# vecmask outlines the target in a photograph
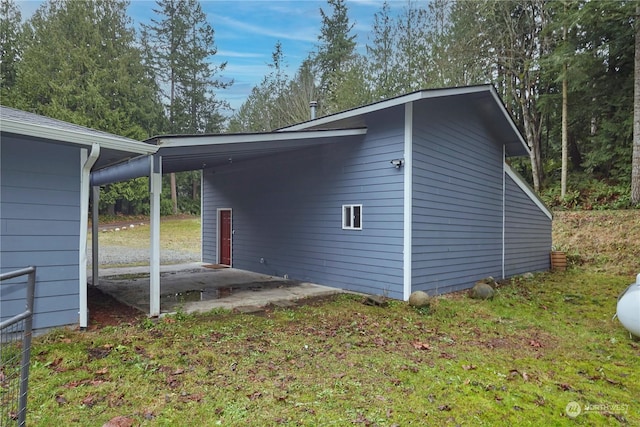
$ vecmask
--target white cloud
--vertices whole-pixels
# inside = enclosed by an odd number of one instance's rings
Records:
[[[228,50],[218,50],[217,55],[234,58],[263,58],[266,56],[262,53],[243,52]]]
[[[235,30],[250,33],[256,35],[270,37],[277,39],[302,41],[311,42],[315,42],[317,38],[314,32],[309,30],[308,28],[295,28],[290,31],[279,31],[271,27],[267,27],[250,23],[247,21],[242,21],[226,16],[218,15],[214,15],[216,25],[225,25]]]

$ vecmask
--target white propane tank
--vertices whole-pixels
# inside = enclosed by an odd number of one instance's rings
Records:
[[[630,285],[620,297],[618,300],[616,313],[619,320],[626,329],[633,335],[640,338],[640,274],[638,274],[636,278],[636,283]]]

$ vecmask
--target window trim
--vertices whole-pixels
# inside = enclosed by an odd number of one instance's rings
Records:
[[[363,218],[363,204],[342,204],[342,230],[362,230]],[[354,208],[358,208],[360,213],[359,218],[359,226],[354,226],[354,217],[353,212]],[[349,216],[349,222],[346,221]],[[349,214],[346,214],[348,210]]]

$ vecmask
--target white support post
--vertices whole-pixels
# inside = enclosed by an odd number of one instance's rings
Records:
[[[160,155],[151,157],[150,186],[150,231],[151,235],[150,254],[150,308],[149,317],[158,317],[160,314],[160,197],[162,189],[162,163]]]
[[[92,186],[92,285],[97,286],[99,282],[99,212],[100,186]]]

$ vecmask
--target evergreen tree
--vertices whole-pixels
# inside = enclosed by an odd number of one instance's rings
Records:
[[[169,119],[168,129],[170,133],[207,133],[220,132],[224,121],[221,111],[227,104],[215,98],[215,91],[229,86],[232,82],[224,83],[216,77],[226,66],[226,62],[215,66],[211,60],[217,51],[214,41],[214,29],[209,25],[199,2],[195,0],[157,0],[157,9],[153,9],[157,17],[151,20],[151,24],[143,25],[143,44],[147,52],[145,57],[154,70],[159,85],[168,89],[164,92],[165,106]],[[178,200],[177,179],[174,173],[170,175],[170,187],[174,213],[178,213]],[[190,173],[192,181],[198,180],[194,173]]]
[[[161,129],[162,109],[158,96],[158,88],[141,62],[141,52],[135,45],[135,33],[126,14],[127,2],[100,0],[81,2],[69,0],[57,0],[44,3],[25,25],[25,47],[17,70],[15,88],[7,98],[12,106],[44,115],[139,140],[146,139]],[[101,196],[100,209],[113,211],[115,204],[122,200],[140,210],[148,198],[146,178],[107,186]]]
[[[265,132],[273,129],[270,110],[273,106],[270,94],[263,85],[253,86],[250,94],[240,107],[231,118],[229,122],[228,131],[233,133],[246,132]]]
[[[345,74],[354,56],[356,43],[355,36],[351,32],[355,23],[351,23],[348,16],[348,10],[345,0],[326,0],[331,9],[331,14],[327,14],[321,7],[320,11],[322,22],[321,31],[318,37],[320,44],[313,60],[318,71],[322,98],[320,102],[320,108],[327,113],[338,111],[336,103],[337,93],[342,84]]]
[[[216,65],[211,61],[217,52],[214,37],[214,30],[209,24],[199,2],[195,0],[157,0],[157,9],[153,10],[157,17],[151,19],[151,24],[142,24],[142,38],[146,53],[145,58],[154,71],[159,85],[164,88],[164,103],[169,119],[168,132],[173,133],[199,133],[220,131],[222,126],[221,110],[227,107],[225,103],[217,100],[215,91],[227,87],[232,84],[223,82],[216,76],[226,68],[226,62]]]
[[[262,81],[259,85],[254,87],[247,99],[231,119],[228,130],[232,132],[265,132],[308,120],[310,116],[309,103],[316,99],[317,91],[313,72],[312,59],[308,58],[303,62],[293,78],[287,79],[284,70],[284,57],[279,41],[272,55],[272,63],[268,64],[271,71]]]
[[[543,79],[549,85],[548,94],[541,97],[541,111],[550,117],[547,133],[551,136],[548,157],[558,156],[562,149],[554,140],[561,140],[560,116],[561,104],[559,100],[562,92],[560,86],[566,77],[568,110],[567,130],[567,152],[573,172],[584,172],[597,179],[605,179],[611,183],[628,183],[631,167],[628,159],[632,156],[633,63],[635,38],[632,17],[635,9],[629,2],[607,2],[567,2],[566,5],[553,3],[550,17],[552,21],[549,26],[556,33],[548,36],[557,41],[542,62],[544,69]],[[562,33],[563,27],[567,28],[566,40]]]
[[[367,66],[366,59],[361,55],[355,54],[342,72],[340,81],[332,97],[331,108],[333,112],[343,111],[352,108],[368,104],[376,100],[374,91],[367,73]]]
[[[417,7],[410,0],[403,10],[402,14],[397,18],[398,44],[398,53],[401,59],[398,63],[397,71],[401,77],[399,91],[403,93],[411,92],[426,87],[427,78],[425,74],[425,68],[427,48],[426,43],[427,40],[426,33],[428,25],[426,18],[426,12],[423,8]]]
[[[379,11],[375,13],[372,29],[371,38],[371,44],[367,44],[366,48],[367,54],[368,78],[371,82],[375,82],[373,89],[373,97],[377,100],[386,99],[400,94],[399,83],[399,76],[397,60],[397,29],[395,26],[395,21],[390,11],[389,1],[385,1]]]
[[[289,106],[286,110],[287,114],[285,120],[287,124],[293,124],[303,122],[310,119],[310,102],[315,101],[320,102],[320,91],[316,84],[316,77],[313,68],[313,59],[309,57],[303,61],[303,62],[294,76],[288,83],[283,95],[283,105]]]
[[[546,40],[542,37],[543,31],[548,22],[547,12],[544,0],[513,0],[497,2],[485,0],[473,2],[457,2],[451,13],[457,15],[450,32],[454,38],[450,41],[455,46],[466,46],[471,39],[476,50],[468,53],[479,56],[475,62],[483,67],[486,74],[495,85],[522,130],[530,150],[531,170],[535,189],[539,191],[543,175],[541,148],[542,124],[537,104],[542,88],[539,84],[541,76],[540,58],[548,52]]]
[[[57,0],[43,4],[26,24],[26,36],[24,52],[18,68],[14,94],[11,98],[16,107],[48,116],[139,140],[147,138],[157,130],[162,112],[157,99],[157,86],[149,78],[141,62],[141,53],[135,45],[135,33],[126,14],[127,1],[96,0],[91,2],[80,2],[69,0]]]
[[[21,14],[13,0],[0,0],[0,97],[5,98],[15,84],[18,64],[22,50],[22,33]]]

